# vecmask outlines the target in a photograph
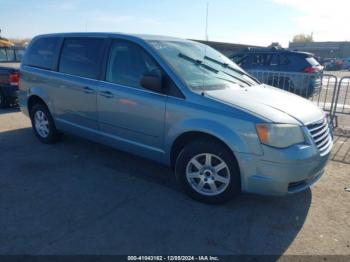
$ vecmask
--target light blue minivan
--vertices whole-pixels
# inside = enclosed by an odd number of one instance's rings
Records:
[[[307,100],[279,89],[262,84],[220,53],[203,44],[177,38],[142,35],[130,35],[107,33],[67,33],[36,36],[28,47],[21,67],[20,80],[20,103],[22,112],[30,117],[35,134],[42,143],[55,143],[63,132],[75,134],[173,167],[178,181],[186,193],[195,199],[205,202],[216,203],[227,201],[241,191],[263,194],[284,195],[305,190],[322,176],[333,144],[332,131],[324,112]]]

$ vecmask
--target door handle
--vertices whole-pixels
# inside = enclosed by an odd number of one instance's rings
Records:
[[[113,98],[114,96],[112,92],[108,91],[102,91],[101,90],[100,95],[107,98]]]
[[[95,90],[92,88],[88,87],[84,87],[83,89],[84,93],[91,94],[91,93],[95,93]]]

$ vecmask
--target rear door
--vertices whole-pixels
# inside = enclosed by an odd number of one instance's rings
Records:
[[[137,153],[142,155],[151,154],[162,154],[165,112],[167,96],[162,93],[158,93],[144,88],[140,85],[140,79],[142,74],[152,70],[160,68],[151,56],[141,47],[131,42],[123,40],[114,40],[111,45],[107,64],[105,80],[99,86],[99,93],[97,97],[97,102],[101,132],[103,133],[120,147],[128,151],[137,151]]]
[[[97,130],[98,129],[97,116],[97,109],[96,100],[98,84],[98,80],[100,76],[100,66],[106,42],[106,38],[84,37],[69,37],[64,40],[58,65],[58,73],[55,79],[55,88],[52,93],[52,97],[54,97],[54,103],[57,121],[70,126],[74,127]]]

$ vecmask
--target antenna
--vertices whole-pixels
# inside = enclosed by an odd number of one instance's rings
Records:
[[[209,2],[207,2],[206,9],[206,19],[205,34],[205,38],[207,42],[209,40],[208,31],[208,25],[209,9]]]

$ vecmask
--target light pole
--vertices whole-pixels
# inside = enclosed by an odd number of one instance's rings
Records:
[[[209,2],[207,2],[206,9],[206,19],[205,34],[205,38],[207,42],[209,40],[208,31],[208,26],[209,10]]]

